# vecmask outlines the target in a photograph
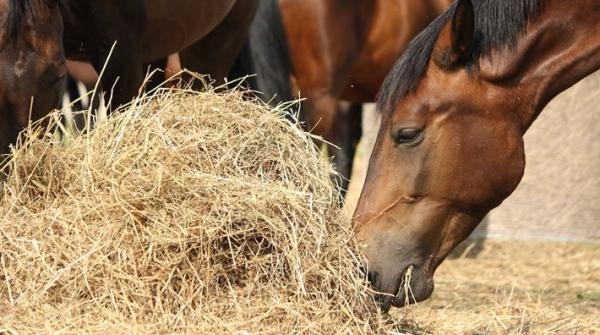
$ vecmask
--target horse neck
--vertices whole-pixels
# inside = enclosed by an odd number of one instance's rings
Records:
[[[524,131],[532,124],[548,102],[561,92],[600,68],[600,19],[600,2],[596,0],[576,0],[570,1],[550,0],[544,2],[538,17],[529,23],[523,37],[518,41],[515,49],[496,52],[480,62],[480,73],[489,80],[504,83],[513,90],[513,94],[519,105],[514,109],[519,111]]]

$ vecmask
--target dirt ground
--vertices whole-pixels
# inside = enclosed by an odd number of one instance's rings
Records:
[[[395,311],[391,318],[397,323],[399,319],[412,334],[600,334],[600,209],[600,81],[599,71],[563,93],[549,104],[525,136],[527,163],[525,175],[518,189],[498,208],[493,211],[473,235],[479,238],[487,238],[482,251],[476,258],[463,258],[445,261],[436,274],[436,289],[431,299],[414,307]],[[346,205],[348,212],[352,213],[358,199],[366,171],[366,166],[378,127],[378,122],[371,105],[366,109],[364,120],[365,134],[359,148]]]
[[[525,241],[488,241],[476,259],[465,258],[445,261],[435,275],[436,289],[428,301],[409,308],[392,311],[391,319],[404,325],[404,333],[419,334],[600,334],[600,258],[600,245]]]

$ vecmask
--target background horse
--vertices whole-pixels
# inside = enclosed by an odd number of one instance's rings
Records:
[[[451,9],[437,19],[413,40],[386,79],[378,103],[378,109],[383,118],[369,165],[367,177],[354,217],[357,240],[366,257],[370,280],[381,293],[379,297],[383,310],[426,299],[433,292],[433,273],[452,249],[469,234],[485,215],[513,192],[522,177],[525,165],[523,135],[545,106],[553,97],[600,67],[600,3],[595,0],[578,0],[566,2],[557,0],[481,0],[477,1],[459,0]]]
[[[415,35],[450,5],[451,0],[308,0],[304,1],[286,0],[263,1],[251,28],[249,44],[243,56],[252,59],[253,69],[245,72],[259,73],[253,85],[256,90],[264,93],[266,101],[276,95],[275,102],[288,100],[299,93],[304,99],[301,116],[309,129],[335,145],[328,148],[343,179],[341,186],[345,190],[350,176],[353,156],[361,133],[360,105],[355,105],[348,109],[340,107],[340,98],[356,104],[374,101],[377,91],[393,63]]]
[[[108,58],[113,43],[118,42],[101,79],[104,89],[112,92],[112,104],[117,106],[128,101],[138,93],[147,69],[144,64],[164,65],[167,56],[181,51],[181,58],[184,66],[195,71],[212,74],[221,80],[228,72],[241,48],[257,6],[258,0],[245,1],[223,0],[196,1],[190,0],[136,0],[124,2],[119,0],[100,1],[92,0],[63,0],[61,8],[65,22],[65,50],[67,58],[91,63],[97,72],[100,72]]]
[[[64,85],[64,80],[66,71],[64,55],[62,47],[62,31],[63,27],[57,0],[0,0],[0,77],[2,81],[0,88],[0,154],[8,153],[10,145],[14,143],[19,132],[28,124],[30,116],[35,120],[44,116],[51,110],[58,105]]]

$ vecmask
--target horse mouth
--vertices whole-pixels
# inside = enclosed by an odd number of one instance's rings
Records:
[[[413,277],[413,271],[415,268],[415,266],[411,264],[404,270],[398,287],[396,295],[391,299],[391,304],[395,307],[403,307],[417,302],[411,286],[411,282]]]
[[[414,295],[411,287],[411,283],[415,266],[412,264],[406,267],[399,279],[395,290],[396,294],[380,292],[377,297],[377,301],[380,309],[383,314],[388,313],[392,306],[400,308],[416,302],[417,300]]]

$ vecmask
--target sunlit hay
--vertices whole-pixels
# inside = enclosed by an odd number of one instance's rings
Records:
[[[404,274],[402,280],[400,287],[401,291],[402,289],[404,294],[405,299],[404,303],[407,307],[411,302],[416,302],[412,289],[410,284],[412,279],[412,275],[413,265],[409,265]]]
[[[349,222],[339,211],[338,191],[330,182],[331,164],[320,156],[312,138],[281,116],[282,112],[254,101],[242,101],[240,93],[195,93],[180,88],[144,96],[88,133],[60,144],[36,128],[29,129],[5,170],[6,177],[0,209],[0,332],[34,333],[59,331],[69,333],[94,332],[142,333],[155,332],[234,333],[369,333],[385,329],[374,307],[363,277],[358,274],[358,258],[353,252]],[[52,114],[50,124],[61,118]]]

